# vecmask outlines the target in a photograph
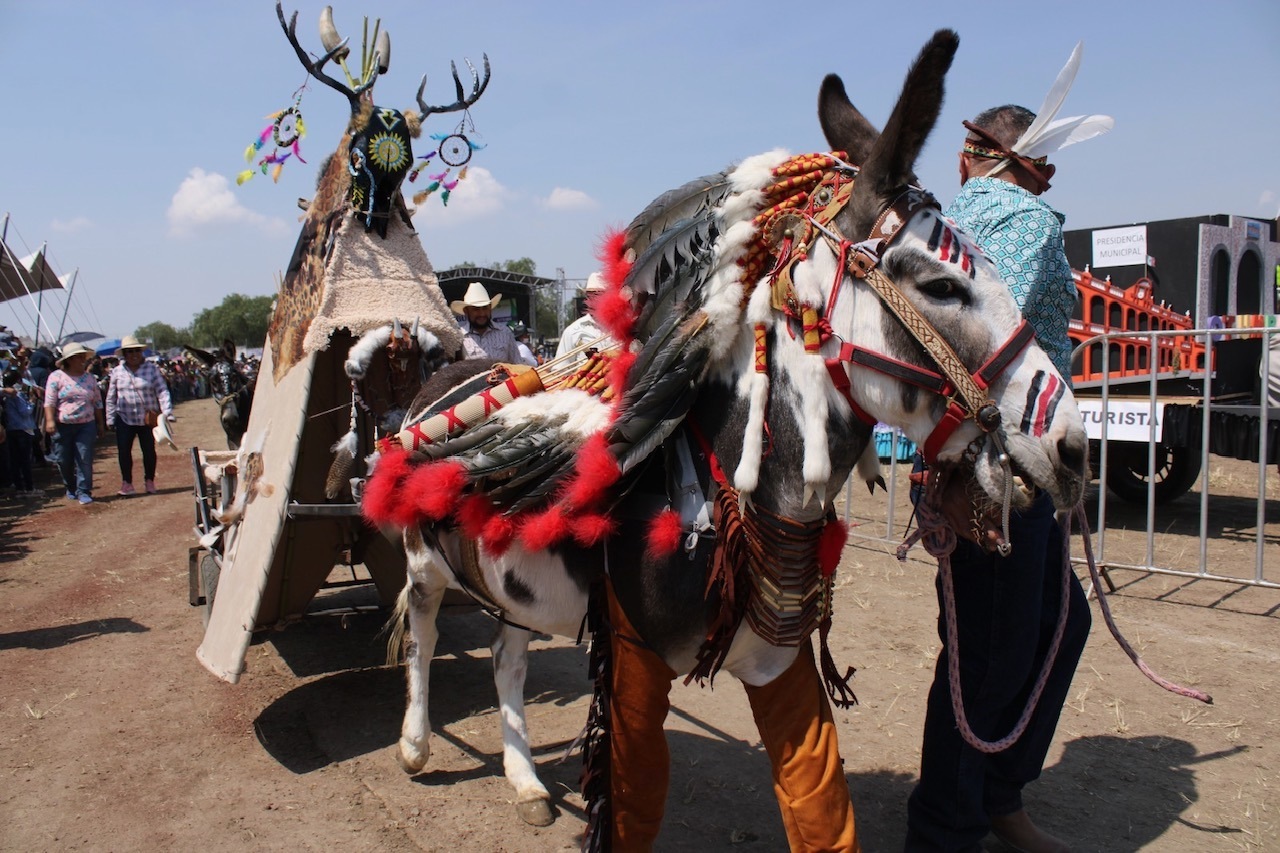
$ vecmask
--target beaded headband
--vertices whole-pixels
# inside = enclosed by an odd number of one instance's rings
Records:
[[[966,141],[962,148],[963,153],[971,154],[980,158],[997,160],[1008,159],[1010,154],[1006,151],[981,146],[972,142]],[[1047,156],[1035,158],[1031,158],[1030,162],[1034,163],[1035,165],[1042,166],[1047,163]]]

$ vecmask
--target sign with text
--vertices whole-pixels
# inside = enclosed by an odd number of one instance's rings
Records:
[[[1092,267],[1096,268],[1145,264],[1147,259],[1147,225],[1139,225],[1126,227],[1092,231],[1092,240],[1093,256]]]
[[[1102,425],[1105,418],[1107,425],[1107,440],[1133,441],[1147,443],[1151,441],[1150,427],[1153,414],[1152,408],[1148,402],[1108,400],[1108,406],[1104,413],[1101,400],[1076,398],[1082,416],[1087,434],[1090,439],[1098,440],[1102,439]],[[1156,402],[1154,413],[1156,424],[1155,438],[1157,442],[1162,440],[1164,402]]]

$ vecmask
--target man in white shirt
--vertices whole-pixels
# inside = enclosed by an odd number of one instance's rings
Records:
[[[523,363],[514,336],[508,328],[493,324],[492,319],[493,311],[501,301],[501,294],[491,298],[481,282],[470,282],[463,299],[450,303],[453,312],[466,318],[466,327],[463,341],[464,359],[486,358],[508,363]]]
[[[597,272],[590,275],[584,288],[585,298],[585,313],[565,328],[562,333],[555,357],[559,358],[583,346],[603,337],[596,346],[601,349],[615,347],[616,343],[596,321],[592,315],[594,300],[607,289],[606,283],[601,273]],[[585,358],[585,352],[579,354],[579,359]]]

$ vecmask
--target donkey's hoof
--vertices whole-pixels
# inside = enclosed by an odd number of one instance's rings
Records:
[[[429,750],[420,750],[408,741],[402,738],[399,742],[397,756],[402,769],[407,773],[412,775],[421,772],[425,767],[429,759]]]
[[[549,801],[540,798],[516,803],[517,812],[522,821],[532,826],[543,827],[551,825],[555,819]]]

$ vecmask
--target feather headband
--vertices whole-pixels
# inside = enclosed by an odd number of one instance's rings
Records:
[[[1106,133],[1114,127],[1114,118],[1104,115],[1093,115],[1056,118],[1074,81],[1079,68],[1084,42],[1079,42],[1055,80],[1031,124],[1007,150],[987,133],[965,121],[965,126],[989,145],[994,142],[996,150],[1006,150],[1008,155],[988,175],[993,176],[1015,162],[1027,169],[1041,185],[1041,192],[1049,188],[1048,180],[1036,165],[1053,153],[1067,146]]]

